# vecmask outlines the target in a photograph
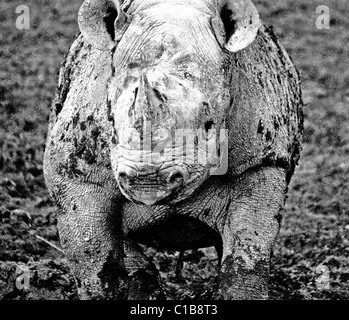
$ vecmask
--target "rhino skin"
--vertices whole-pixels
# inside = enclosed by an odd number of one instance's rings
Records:
[[[80,299],[165,299],[158,271],[142,251],[139,244],[174,250],[182,250],[211,246],[216,246],[220,265],[219,287],[214,297],[218,299],[267,299],[270,255],[279,228],[288,185],[298,162],[301,148],[300,141],[303,128],[302,100],[299,73],[272,30],[259,23],[251,2],[247,1],[202,1],[137,0],[124,2],[91,0],[84,3],[80,12],[80,34],[74,42],[60,70],[57,92],[53,104],[44,159],[44,174],[50,195],[59,208],[58,227],[61,244],[69,259],[71,269],[77,280]],[[209,133],[212,128],[219,130],[223,126],[228,130],[227,143],[218,156],[219,163],[226,161],[228,168],[222,173],[213,175],[208,172],[218,161],[210,158],[206,165],[174,162],[174,156],[166,158],[174,147],[170,145],[162,150],[164,158],[146,156],[155,153],[153,147],[163,141],[161,129],[171,133],[180,128],[204,129]],[[140,150],[135,142],[139,138],[147,141],[144,125],[148,120],[152,124],[151,149]],[[218,138],[206,136],[206,142]],[[136,161],[141,153],[144,162]]]

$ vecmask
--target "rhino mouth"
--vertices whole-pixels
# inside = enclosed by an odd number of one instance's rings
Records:
[[[138,170],[128,167],[119,168],[117,178],[120,190],[125,196],[125,197],[134,202],[139,202],[148,205],[152,205],[173,195],[185,184],[186,174],[182,169],[177,167],[165,169],[152,174],[145,173],[141,170]]]

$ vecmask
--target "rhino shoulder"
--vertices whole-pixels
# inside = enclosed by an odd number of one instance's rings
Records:
[[[261,27],[256,39],[250,46],[236,54],[230,56],[231,73],[230,90],[232,102],[227,122],[229,127],[229,157],[230,171],[232,175],[238,175],[252,167],[263,165],[276,165],[285,168],[290,178],[298,161],[300,150],[300,141],[303,128],[302,97],[299,74],[291,59],[271,29]]]
[[[71,47],[67,56],[60,67],[58,86],[52,108],[45,155],[46,171],[54,171],[69,177],[86,177],[95,166],[107,168],[110,166],[108,142],[111,136],[112,126],[108,118],[108,82],[112,74],[112,61],[111,52],[101,51],[93,48],[83,40],[82,36],[78,36]]]

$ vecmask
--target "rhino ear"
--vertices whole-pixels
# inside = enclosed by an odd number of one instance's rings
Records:
[[[78,22],[80,30],[87,42],[96,48],[103,51],[111,50],[116,46],[115,42],[118,33],[127,20],[125,13],[120,8],[119,0],[85,0],[80,9],[78,15]]]
[[[258,12],[251,0],[223,0],[221,3],[220,13],[224,26],[226,38],[225,48],[231,52],[236,52],[243,49],[253,42],[257,35],[260,25],[261,25]]]

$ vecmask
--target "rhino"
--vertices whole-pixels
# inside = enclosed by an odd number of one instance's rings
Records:
[[[58,227],[61,244],[77,282],[80,299],[166,299],[157,268],[143,251],[143,245],[178,251],[214,246],[218,253],[220,272],[214,299],[267,299],[271,251],[279,230],[288,187],[300,157],[303,120],[300,77],[292,61],[270,27],[263,26],[254,3],[248,0],[85,0],[79,11],[78,20],[80,31],[60,69],[58,87],[51,112],[44,158],[44,176],[51,197],[58,207]]]

